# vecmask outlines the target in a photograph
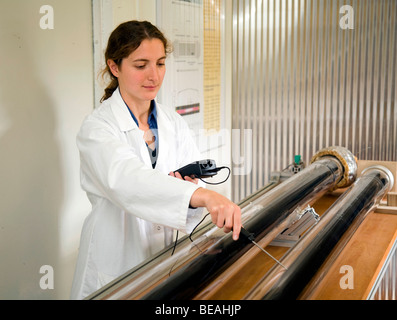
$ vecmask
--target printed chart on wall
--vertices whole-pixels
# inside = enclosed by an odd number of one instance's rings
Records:
[[[221,86],[221,58],[220,7],[220,0],[157,0],[158,24],[172,44],[173,52],[167,60],[167,71],[158,100],[163,104],[173,106],[178,113],[182,115],[195,134],[199,134],[202,129],[208,130],[212,129],[219,130],[220,126]]]
[[[208,130],[215,129],[216,131],[220,130],[221,104],[221,23],[220,19],[221,5],[221,0],[203,0],[204,24],[204,104],[205,108],[204,117],[204,128]]]

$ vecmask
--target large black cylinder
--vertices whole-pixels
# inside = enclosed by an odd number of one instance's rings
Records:
[[[311,237],[310,232],[295,246],[298,247],[299,253],[295,254],[295,260],[289,263],[289,256],[294,254],[295,247],[290,249],[282,260],[287,264],[288,270],[283,270],[277,266],[270,270],[268,275],[265,276],[253,291],[264,292],[267,280],[278,279],[271,287],[261,298],[265,300],[296,299],[320,267],[359,214],[362,213],[367,213],[374,207],[390,188],[390,176],[385,175],[385,171],[377,168],[369,170],[354,183],[323,215],[331,217],[325,226],[321,225],[322,230],[310,230],[316,233],[315,237]],[[305,242],[306,238],[310,238],[310,242],[305,246]],[[247,299],[254,298],[254,295],[248,295]],[[320,224],[315,227],[320,229]],[[306,247],[301,251],[302,246]]]

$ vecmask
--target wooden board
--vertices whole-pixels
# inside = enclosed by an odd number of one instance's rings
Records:
[[[393,214],[384,214],[376,213],[370,213],[362,223],[334,262],[331,267],[327,268],[327,273],[311,293],[304,292],[300,298],[318,300],[357,300],[366,299],[377,275],[392,245],[396,239],[397,221],[397,215]],[[343,289],[341,285],[342,278],[347,274],[342,267],[347,266],[351,267],[353,278],[353,289]]]
[[[387,206],[392,206],[396,207],[397,205],[397,193],[395,192],[389,192],[387,195]]]

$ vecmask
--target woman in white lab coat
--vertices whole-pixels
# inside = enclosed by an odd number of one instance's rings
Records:
[[[81,162],[81,184],[92,204],[92,211],[86,219],[82,231],[79,252],[72,289],[71,298],[76,299],[84,298],[168,245],[172,243],[173,228],[189,233],[202,217],[201,207],[206,207],[214,223],[226,232],[233,230],[233,239],[238,239],[241,226],[241,212],[239,207],[218,193],[200,187],[195,180],[172,172],[191,162],[201,159],[188,127],[180,115],[170,108],[156,103],[155,98],[164,78],[165,64],[169,46],[163,34],[149,22],[130,21],[122,24],[111,33],[105,55],[107,66],[105,70],[111,78],[111,82],[105,92],[101,106],[93,111],[84,121],[77,137],[77,141]]]

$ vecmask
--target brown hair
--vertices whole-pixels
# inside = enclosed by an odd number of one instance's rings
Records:
[[[107,62],[109,59],[114,61],[119,68],[123,59],[126,58],[141,45],[142,41],[145,40],[157,39],[161,40],[164,45],[165,53],[168,54],[171,52],[171,47],[168,41],[159,29],[148,21],[137,21],[133,20],[120,24],[111,34],[109,38],[107,48],[105,52],[105,60],[106,66],[102,72],[102,78],[106,75],[110,76],[111,81],[105,90],[105,93],[101,99],[101,102],[109,98],[118,87],[118,79],[111,72]]]

